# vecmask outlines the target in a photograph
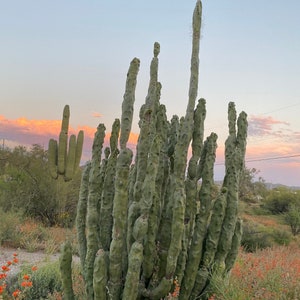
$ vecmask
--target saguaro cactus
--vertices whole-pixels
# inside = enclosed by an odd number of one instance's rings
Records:
[[[160,47],[158,43],[154,43],[154,56],[151,63],[149,88],[145,103],[140,110],[140,133],[133,162],[133,152],[127,145],[132,123],[134,96],[139,63],[138,59],[133,59],[128,71],[120,124],[119,151],[116,143],[119,133],[118,120],[114,122],[110,151],[104,149],[104,158],[101,160],[105,130],[104,124],[100,124],[94,139],[92,159],[83,173],[77,215],[77,227],[80,257],[86,286],[87,299],[133,300],[138,299],[162,299],[174,290],[174,279],[180,286],[178,299],[184,300],[208,297],[211,276],[216,272],[222,276],[226,276],[232,267],[237,253],[241,235],[241,223],[238,217],[238,189],[239,175],[243,167],[247,133],[247,125],[246,114],[242,112],[237,120],[234,102],[230,102],[228,110],[229,135],[225,145],[225,158],[226,164],[224,182],[216,199],[213,198],[214,177],[213,170],[217,145],[217,134],[211,133],[204,142],[205,99],[200,99],[196,108],[199,66],[199,48],[202,6],[198,0],[193,15],[193,44],[188,105],[185,116],[180,119],[175,115],[169,123],[166,114],[166,109],[160,102],[161,85],[158,81],[158,58]],[[68,267],[62,267],[63,276],[70,276]],[[190,143],[192,150],[192,156],[188,162]]]
[[[77,140],[75,135],[71,134],[68,146],[68,136],[69,124],[70,112],[69,105],[64,106],[61,130],[59,137],[59,141],[52,139],[49,140],[48,152],[49,168],[51,176],[56,180],[59,175],[63,175],[65,181],[70,181],[78,168],[80,163],[82,152],[84,137],[84,133],[82,130],[78,132]]]

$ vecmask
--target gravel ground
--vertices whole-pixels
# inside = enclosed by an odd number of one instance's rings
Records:
[[[9,266],[10,270],[8,274],[11,275],[18,273],[19,270],[21,265],[35,265],[38,267],[45,263],[56,261],[59,259],[59,253],[50,254],[46,254],[42,251],[34,252],[28,252],[24,250],[18,249],[0,247],[0,267],[4,265],[6,265],[7,261],[12,261],[13,259],[13,254],[15,253],[19,254],[17,255],[19,261],[17,264]],[[79,257],[73,257],[73,260],[78,261],[79,261]],[[0,269],[0,272],[2,272],[2,269]]]

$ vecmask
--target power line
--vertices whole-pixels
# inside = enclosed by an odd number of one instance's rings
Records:
[[[264,158],[251,159],[245,160],[246,163],[253,162],[265,161],[276,160],[288,158],[300,157],[300,154],[293,154],[295,155],[280,156]],[[215,165],[223,165],[226,163],[224,162],[220,163],[216,163]]]
[[[280,156],[267,158],[263,158],[253,159],[245,160],[245,162],[251,162],[262,161],[275,160],[287,158],[300,157],[300,154],[296,154],[294,155]]]

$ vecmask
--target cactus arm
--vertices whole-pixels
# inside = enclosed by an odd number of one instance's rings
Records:
[[[192,43],[191,70],[188,103],[185,118],[180,133],[180,138],[179,138],[175,148],[174,173],[174,179],[171,183],[175,184],[172,188],[174,191],[174,199],[171,234],[171,241],[168,254],[166,269],[166,278],[173,278],[176,268],[177,259],[181,250],[181,244],[184,228],[185,204],[186,196],[184,186],[184,181],[186,165],[186,160],[188,148],[192,135],[192,130],[194,114],[194,110],[198,87],[199,67],[199,58],[200,36],[202,12],[202,6],[201,1],[197,1],[193,15],[193,38]]]
[[[196,217],[194,233],[193,237],[188,254],[188,260],[187,262],[180,292],[180,299],[189,299],[195,281],[203,250],[203,242],[206,232],[208,220],[210,212],[212,206],[211,195],[211,189],[213,185],[213,168],[215,160],[215,155],[217,144],[216,145],[217,135],[213,132],[207,139],[204,145],[203,151],[205,156],[205,162],[203,170],[202,184],[199,193],[200,204],[200,208],[199,212]]]
[[[223,221],[225,212],[226,202],[226,197],[227,189],[223,187],[220,193],[215,201],[212,212],[211,219],[207,232],[205,240],[204,251],[201,264],[200,264],[195,281],[195,282],[190,298],[193,299],[197,297],[205,287],[213,264],[214,258],[217,248],[222,226]]]
[[[81,158],[82,154],[84,139],[84,131],[82,130],[80,130],[78,134],[76,144],[75,161],[74,168],[74,172],[76,172],[80,165]]]
[[[122,110],[121,128],[120,141],[120,148],[122,149],[126,148],[126,145],[128,141],[132,125],[132,121],[134,108],[135,96],[135,91],[137,79],[137,75],[139,70],[140,62],[138,58],[134,58],[131,62],[127,75],[127,79],[126,84],[125,93],[123,97]]]
[[[234,234],[232,240],[231,248],[229,252],[226,257],[225,264],[226,267],[225,268],[226,273],[229,273],[233,266],[236,259],[241,242],[242,234],[242,219],[240,218],[238,218],[236,225]]]
[[[61,253],[59,261],[60,265],[60,270],[62,282],[62,285],[64,293],[63,298],[65,300],[74,300],[75,298],[73,290],[72,279],[72,247],[70,241],[66,241],[62,246]]]
[[[117,149],[113,152],[112,152],[108,160],[106,168],[106,173],[104,179],[102,192],[100,212],[99,229],[99,235],[101,247],[108,252],[111,241],[113,221],[113,216],[112,216],[114,193],[115,193],[114,186],[118,151]]]
[[[112,133],[110,139],[110,155],[107,162],[105,173],[103,180],[103,185],[102,192],[100,209],[99,232],[100,246],[106,251],[108,251],[110,246],[111,240],[113,221],[112,215],[114,194],[114,185],[116,168],[117,158],[119,151],[117,147],[118,143],[118,139],[120,130],[120,123],[119,119],[115,119],[112,128]]]
[[[85,261],[87,249],[86,232],[86,220],[87,208],[88,190],[88,186],[89,176],[91,165],[90,163],[87,163],[82,174],[78,203],[77,207],[76,224],[77,233],[77,237],[79,248],[78,247],[80,260],[81,262],[82,270],[84,270]]]
[[[190,73],[189,96],[187,108],[186,113],[187,127],[192,122],[195,103],[197,96],[198,89],[199,71],[199,57],[200,41],[200,37],[202,17],[202,3],[198,0],[195,7],[193,14],[193,30],[192,51],[191,60]],[[185,138],[190,139],[189,135]]]
[[[122,299],[124,300],[133,299],[137,299],[139,290],[139,281],[140,269],[142,264],[143,258],[143,246],[141,243],[136,241],[132,245],[130,252],[128,264],[128,269],[126,277],[126,285],[125,283]]]
[[[49,170],[50,174],[53,179],[57,179],[58,176],[57,171],[57,152],[58,150],[57,141],[53,139],[51,139],[49,140],[48,151],[48,162]]]
[[[69,147],[67,156],[65,169],[64,176],[65,181],[69,181],[73,179],[72,178],[74,173],[75,162],[76,156],[76,137],[75,135],[71,135],[69,141]]]
[[[99,218],[98,209],[99,202],[101,198],[101,191],[99,188],[100,168],[101,154],[102,149],[105,135],[105,126],[100,123],[95,134],[92,151],[91,168],[89,176],[89,190],[88,195],[87,218],[87,250],[85,262],[85,267],[84,272],[86,284],[86,289],[88,298],[91,299],[93,298],[93,274],[94,262],[96,254],[99,248],[98,231],[98,222]]]
[[[58,149],[58,155],[57,166],[57,170],[58,174],[63,175],[64,175],[65,171],[66,158],[67,148],[67,141],[68,137],[66,133],[64,132],[60,132],[59,136]]]
[[[97,252],[94,264],[93,282],[94,294],[94,300],[106,300],[108,292],[107,288],[108,274],[108,257],[107,252],[103,251],[103,249],[101,249]]]
[[[49,145],[48,149],[49,153],[49,164],[50,174],[54,179],[58,179],[58,175],[63,175],[66,182],[72,180],[74,174],[77,170],[79,166],[81,158],[83,145],[84,135],[83,131],[79,131],[77,141],[75,136],[71,135],[68,148],[68,135],[70,114],[70,110],[69,105],[65,105],[63,112],[63,115],[61,127],[58,143],[52,139],[49,140]]]
[[[180,254],[180,259],[177,265],[176,276],[180,286],[182,278],[184,275],[184,270],[187,257],[187,252],[189,241],[190,241],[194,226],[195,213],[197,208],[196,197],[197,199],[197,186],[199,178],[197,177],[198,164],[201,154],[203,145],[204,127],[204,121],[206,116],[205,99],[201,98],[198,102],[198,104],[194,112],[193,138],[192,141],[192,156],[189,162],[187,172],[187,177],[185,181],[186,202],[185,207],[186,205],[185,216],[184,220],[185,228],[184,237],[182,241],[182,250]]]
[[[63,115],[61,127],[61,132],[65,132],[63,133],[68,134],[69,126],[70,113],[70,109],[69,105],[65,105],[63,112]]]
[[[135,162],[136,166],[136,177],[133,189],[133,200],[129,208],[130,213],[128,221],[127,244],[130,249],[132,241],[132,232],[135,220],[138,218],[140,212],[139,209],[139,203],[142,198],[142,189],[144,180],[145,180],[148,156],[155,133],[156,117],[155,117],[158,99],[159,94],[157,90],[160,86],[157,81],[158,75],[158,56],[160,48],[159,43],[154,43],[154,56],[152,59],[150,67],[150,77],[148,91],[145,102],[140,109],[140,119],[139,123],[140,129],[140,133],[136,150],[136,158]]]
[[[143,269],[145,278],[149,279],[153,271],[154,264],[153,259],[153,251],[155,248],[156,226],[157,222],[154,217],[157,215],[157,210],[153,211],[155,206],[156,180],[159,164],[159,156],[161,147],[161,143],[160,136],[157,135],[154,139],[150,151],[146,173],[147,173],[143,184],[143,194],[140,205],[141,212],[141,216],[145,217],[147,221],[147,229],[146,233],[148,237],[144,244],[145,248]]]
[[[66,162],[67,153],[68,133],[68,132],[70,113],[69,105],[65,105],[63,112],[63,116],[62,120],[61,131],[59,135],[58,152],[58,173],[62,175],[64,175]]]
[[[129,148],[124,148],[120,153],[117,160],[115,188],[114,202],[113,207],[113,220],[112,241],[110,246],[109,261],[110,259],[109,270],[109,288],[112,300],[117,299],[119,300],[121,292],[122,286],[122,272],[123,268],[122,261],[122,254],[125,248],[125,235],[127,223],[126,221],[127,217],[128,195],[128,191],[127,189],[130,165],[132,160],[132,152]]]

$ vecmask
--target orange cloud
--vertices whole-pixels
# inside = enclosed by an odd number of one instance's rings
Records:
[[[31,120],[24,117],[12,120],[8,119],[1,115],[0,116],[0,137],[6,146],[13,147],[20,145],[30,146],[33,144],[38,144],[46,146],[47,148],[49,139],[52,138],[57,140],[61,129],[61,120]],[[96,128],[84,125],[83,126],[79,126],[75,129],[69,126],[69,134],[77,134],[80,130],[84,130],[84,138],[83,161],[89,160],[91,157],[91,153],[93,141],[96,130]],[[133,151],[135,148],[136,143],[137,145],[138,134],[131,133],[129,137],[128,145]],[[108,146],[111,133],[107,131],[105,138],[104,147]]]
[[[300,182],[300,174],[299,170],[300,164],[300,160],[298,156],[292,156],[295,154],[300,154],[300,133],[287,130],[284,136],[275,136],[272,134],[273,126],[282,125],[289,125],[285,122],[277,121],[271,118],[261,118],[256,127],[264,130],[263,138],[254,135],[250,135],[247,142],[246,159],[246,165],[249,167],[254,167],[261,171],[260,175],[268,181],[284,183],[289,182]],[[14,147],[18,145],[32,146],[32,144],[40,144],[47,148],[49,139],[53,138],[57,140],[61,129],[61,120],[31,120],[23,117],[14,120],[10,120],[0,115],[0,140],[4,142],[6,146]],[[79,130],[83,130],[85,136],[82,161],[83,163],[91,158],[91,153],[92,145],[96,128],[85,126],[79,126],[75,129],[70,126],[69,134],[77,134]],[[219,142],[216,155],[216,169],[215,174],[217,179],[223,179],[224,169],[224,144]],[[138,139],[139,135],[135,133],[131,133],[129,137],[128,145],[134,152]],[[110,132],[106,133],[104,147],[109,146]],[[259,119],[251,118],[252,122]],[[276,157],[280,157],[280,159],[271,159]],[[271,158],[269,161],[265,159]]]
[[[92,117],[96,118],[100,118],[104,116],[100,113],[98,112],[92,112],[92,115],[91,113]]]

